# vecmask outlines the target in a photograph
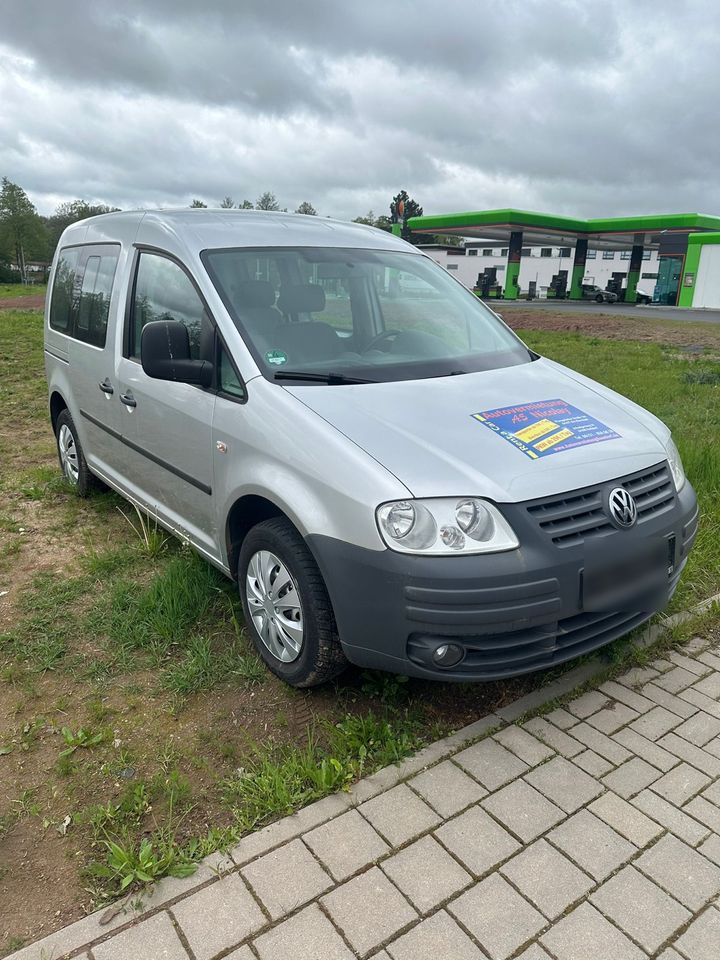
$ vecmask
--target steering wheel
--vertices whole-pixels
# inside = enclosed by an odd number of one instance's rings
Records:
[[[379,344],[390,339],[402,334],[403,331],[390,329],[384,331],[372,338],[372,339],[363,352],[366,353],[374,349],[378,349]]]

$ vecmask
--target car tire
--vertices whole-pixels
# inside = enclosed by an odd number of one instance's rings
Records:
[[[317,686],[338,676],[348,665],[339,640],[334,614],[322,575],[303,539],[291,522],[286,517],[274,517],[253,527],[243,541],[238,562],[238,586],[247,629],[260,656],[271,671],[291,686],[302,688]]]
[[[64,409],[59,415],[56,422],[55,431],[58,456],[61,470],[66,479],[81,498],[87,497],[91,492],[106,489],[105,484],[92,474],[87,464],[74,422],[68,410]]]
[[[595,301],[598,303],[602,303],[604,300],[604,298],[602,294],[597,294],[595,297]]]

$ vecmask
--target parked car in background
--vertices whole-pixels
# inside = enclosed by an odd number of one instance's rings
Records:
[[[592,284],[582,286],[582,299],[594,300],[599,303],[605,302],[610,303],[615,303],[619,299],[615,293],[602,289],[596,285]]]
[[[652,295],[641,289],[637,287],[636,292],[636,303],[645,305],[652,304]]]
[[[270,670],[290,684],[306,688],[334,678],[349,663],[423,678],[460,681],[494,679],[549,668],[612,641],[650,618],[672,596],[694,540],[698,519],[696,499],[667,426],[637,404],[530,349],[481,301],[415,246],[371,227],[306,216],[235,210],[112,213],[67,227],[55,255],[45,317],[45,350],[50,416],[62,471],[81,496],[103,482],[177,534],[238,585],[249,636]]]

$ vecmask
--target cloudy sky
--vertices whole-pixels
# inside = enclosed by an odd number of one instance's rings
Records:
[[[50,213],[61,200],[80,198],[124,207],[186,205],[195,196],[215,205],[228,193],[238,202],[271,189],[289,210],[308,199],[322,214],[343,217],[385,212],[390,196],[404,186],[430,213],[508,206],[590,216],[689,211],[720,213],[718,90],[720,86],[720,14],[715,0],[452,0],[122,0],[2,0],[0,39],[0,174],[23,185],[41,213]]]

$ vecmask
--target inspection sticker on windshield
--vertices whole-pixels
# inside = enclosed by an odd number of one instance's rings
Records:
[[[272,365],[284,365],[287,361],[287,356],[282,350],[272,350],[267,352],[265,356],[268,363]]]
[[[569,450],[577,447],[619,438],[618,434],[601,422],[574,406],[560,399],[552,399],[483,411],[470,415],[475,419],[502,437],[531,459],[537,459],[544,456]]]

